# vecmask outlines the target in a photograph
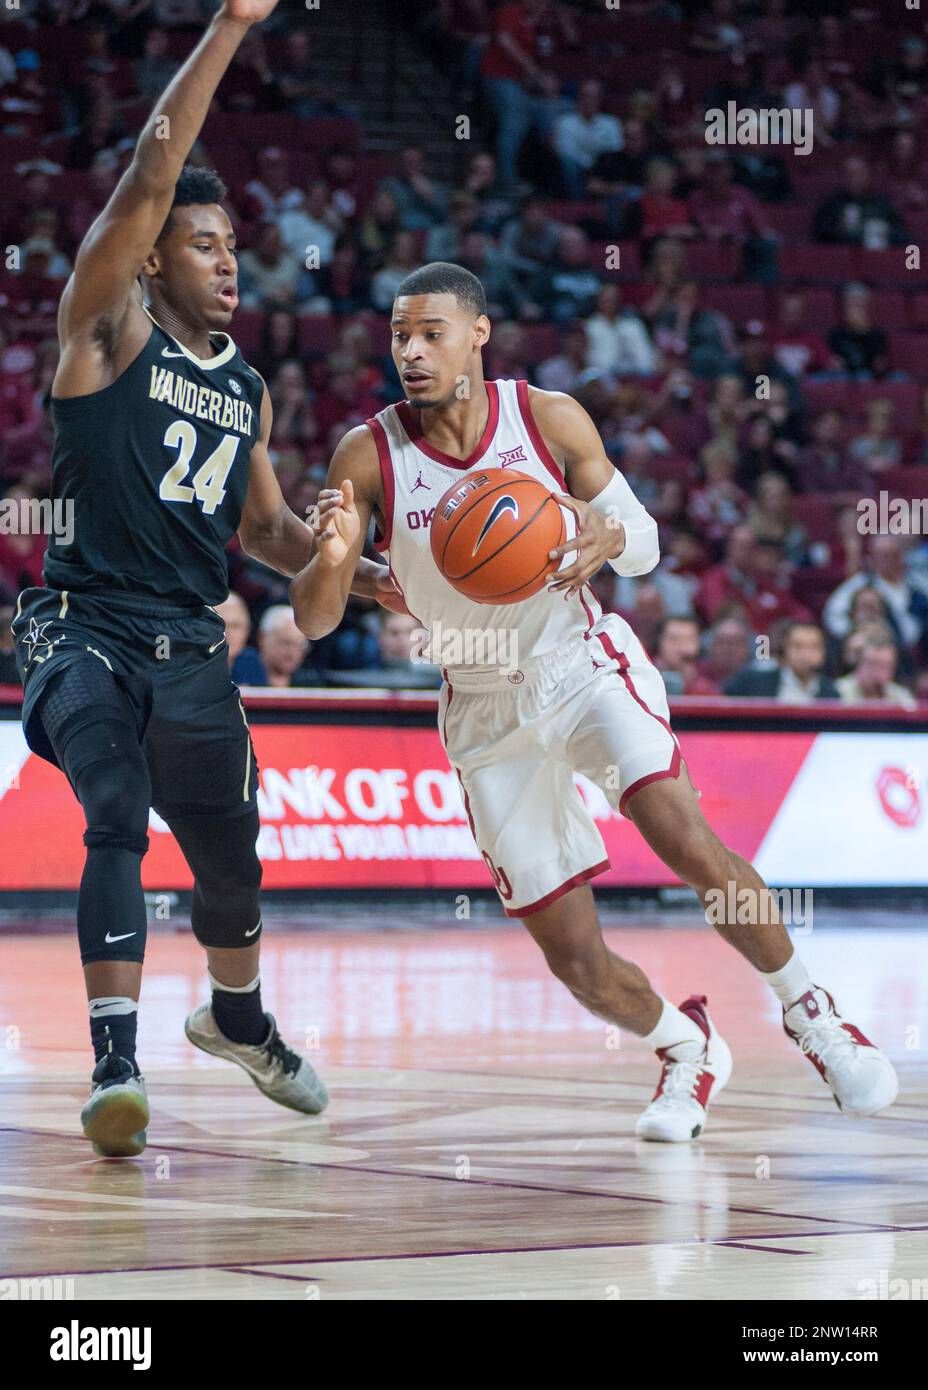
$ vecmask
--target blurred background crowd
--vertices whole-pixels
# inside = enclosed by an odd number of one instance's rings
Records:
[[[928,519],[915,504],[900,534],[864,535],[858,503],[881,494],[928,506],[928,284],[919,257],[928,244],[928,33],[922,14],[894,3],[810,7],[776,0],[676,3],[426,0],[415,6],[372,0],[354,17],[283,2],[266,26],[249,33],[221,87],[191,161],[220,171],[239,240],[241,304],[230,331],[265,379],[275,405],[271,454],[286,498],[301,516],[316,500],[333,447],[345,432],[402,394],[389,354],[388,314],[397,284],[423,260],[456,260],[484,281],[494,326],[485,361],[488,377],[516,377],[578,397],[596,421],[610,457],[660,524],[663,560],[644,580],[619,579],[608,569],[592,582],[601,605],[629,619],[675,694],[888,701],[906,707],[928,698]],[[48,398],[57,360],[56,308],[80,241],[114,189],[151,107],[217,7],[210,0],[28,0],[0,12],[0,161],[4,263],[0,276],[0,496],[11,500],[50,495],[51,426]],[[285,581],[231,544],[227,619],[235,679],[265,685],[436,685],[437,672],[410,658],[411,621],[354,599],[340,632],[312,645],[293,626]],[[708,145],[706,111],[797,107],[815,113],[811,154],[784,144]],[[18,589],[40,583],[45,537],[21,534],[0,525],[0,683],[16,679],[8,625]]]

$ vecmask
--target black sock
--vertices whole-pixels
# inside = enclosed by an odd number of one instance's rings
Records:
[[[98,1063],[107,1054],[124,1057],[133,1065],[134,1070],[138,1072],[135,1056],[137,1023],[137,1002],[127,997],[107,996],[89,1000],[90,1029],[95,1058]]]
[[[210,981],[212,988],[212,1010],[218,1027],[225,1037],[234,1042],[251,1045],[261,1044],[268,1037],[270,1025],[262,1007],[259,975],[246,987],[230,987],[219,982],[210,974]]]

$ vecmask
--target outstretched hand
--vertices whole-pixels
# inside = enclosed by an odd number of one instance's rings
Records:
[[[316,543],[316,552],[324,565],[335,568],[343,563],[360,532],[360,518],[354,503],[353,485],[350,479],[345,479],[339,488],[322,490],[319,495],[317,518],[312,528]]]

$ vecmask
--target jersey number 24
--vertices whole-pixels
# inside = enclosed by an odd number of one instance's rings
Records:
[[[240,440],[239,436],[226,434],[194,475],[192,485],[181,482],[188,474],[197,444],[197,432],[189,421],[173,421],[166,431],[163,442],[166,447],[179,450],[178,458],[161,479],[159,495],[165,501],[193,502],[195,497],[202,505],[204,513],[211,516],[221,504],[225,496],[225,483],[232,466]]]

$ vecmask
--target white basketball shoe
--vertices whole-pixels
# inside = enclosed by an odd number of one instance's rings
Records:
[[[732,1056],[728,1046],[715,1029],[706,1009],[707,997],[693,995],[678,1007],[698,1025],[705,1036],[703,1044],[690,1040],[656,1051],[663,1064],[659,1085],[652,1100],[637,1121],[635,1134],[641,1139],[665,1142],[686,1142],[698,1136],[704,1128],[709,1103],[729,1081],[732,1069]]]
[[[837,1106],[843,1113],[854,1116],[870,1116],[890,1106],[898,1095],[898,1079],[892,1063],[855,1025],[842,1018],[831,995],[820,987],[814,986],[784,1012],[783,1025],[787,1034],[816,1068],[832,1091]]]
[[[317,1114],[325,1109],[329,1100],[328,1090],[306,1058],[284,1044],[272,1015],[265,1014],[269,1021],[269,1034],[263,1043],[256,1045],[237,1043],[225,1037],[217,1025],[211,1006],[205,1003],[190,1014],[185,1022],[185,1031],[189,1040],[203,1051],[236,1063],[249,1075],[259,1090],[278,1104],[302,1113]]]

